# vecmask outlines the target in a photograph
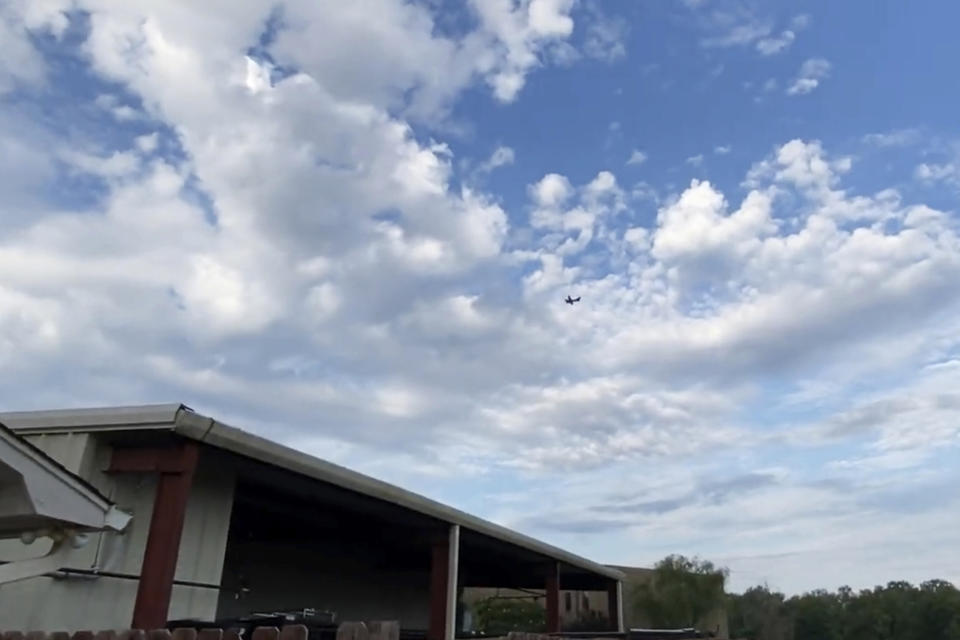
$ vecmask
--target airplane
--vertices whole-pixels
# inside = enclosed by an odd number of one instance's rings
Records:
[[[580,296],[573,298],[572,298],[569,294],[564,301],[568,304],[571,305],[581,300]]]

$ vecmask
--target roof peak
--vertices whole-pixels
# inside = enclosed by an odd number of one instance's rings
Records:
[[[89,426],[106,427],[123,425],[133,427],[174,423],[179,412],[193,410],[181,403],[160,403],[154,404],[56,409],[52,410],[35,410],[4,412],[0,413],[0,422],[14,430],[41,429],[64,427],[82,427]]]

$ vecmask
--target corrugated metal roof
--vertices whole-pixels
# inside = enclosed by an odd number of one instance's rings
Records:
[[[197,413],[183,404],[166,404],[67,410],[20,412],[0,414],[0,420],[21,433],[45,433],[61,431],[101,431],[166,429],[199,442],[271,464],[378,499],[389,501],[422,514],[489,536],[590,572],[618,580],[623,579],[623,573],[541,541],[398,487],[227,425]]]

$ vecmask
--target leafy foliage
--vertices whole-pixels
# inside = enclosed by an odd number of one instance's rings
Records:
[[[546,632],[546,612],[544,607],[530,599],[520,599],[516,598],[508,599],[492,597],[479,602],[476,609],[477,620],[476,628],[479,633],[484,635],[499,636],[506,635],[509,631]]]
[[[728,596],[727,611],[731,638],[748,638],[752,640],[785,640],[792,637],[792,621],[786,616],[784,607],[785,599],[783,594],[772,592],[765,587],[758,586],[749,589],[741,595]]]
[[[670,555],[656,564],[650,583],[638,585],[633,594],[636,604],[655,627],[693,627],[708,613],[724,603],[724,587],[727,576],[726,569],[716,567],[711,562],[696,558],[690,559],[680,555]]]
[[[916,586],[906,582],[892,582],[887,585],[856,593],[847,587],[831,592],[820,590],[789,598],[763,587],[754,587],[743,594],[730,596],[728,600],[728,612],[731,637],[752,640],[960,640],[960,590],[944,580],[932,580]]]
[[[728,571],[703,560],[673,555],[656,564],[650,584],[641,585],[634,593],[635,602],[654,626],[662,627],[694,627],[706,614],[719,606],[726,605],[731,638],[750,640],[960,640],[960,590],[944,580],[930,580],[917,586],[901,581],[856,592],[847,586],[835,591],[817,590],[789,598],[764,586],[753,587],[741,594],[725,596],[723,590]]]

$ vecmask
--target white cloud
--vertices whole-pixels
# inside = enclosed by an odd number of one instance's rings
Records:
[[[719,428],[702,431],[702,416],[730,411],[730,400],[722,395],[691,392],[645,392],[643,379],[626,376],[609,376],[553,386],[522,386],[506,390],[484,413],[505,435],[526,444],[526,455],[513,458],[512,466],[534,469],[557,465],[563,468],[589,468],[639,456],[680,455],[733,440],[737,435],[735,430]],[[668,429],[645,429],[644,424],[671,425]]]
[[[756,191],[750,193],[737,211],[726,215],[726,203],[722,195],[708,183],[694,180],[677,202],[660,210],[657,217],[658,227],[653,236],[651,255],[675,269],[676,277],[691,281],[702,281],[706,279],[721,279],[725,273],[735,272],[735,265],[742,264],[747,256],[761,248],[761,239],[775,232],[777,227],[771,216],[772,197]]]
[[[57,39],[61,37],[68,24],[66,14],[71,4],[65,0],[44,0],[36,2],[12,2],[0,8],[0,43],[3,43],[3,54],[0,58],[0,95],[12,91],[19,85],[36,86],[46,81],[47,69],[42,56],[33,45],[31,38],[49,35]]]
[[[763,38],[757,41],[756,46],[757,51],[766,56],[773,55],[783,52],[793,43],[796,38],[796,34],[790,30],[784,30],[779,36]]]
[[[960,183],[960,167],[951,162],[939,164],[933,163],[922,163],[916,167],[914,175],[920,181],[930,184],[938,182],[949,182]]]
[[[862,141],[866,144],[883,148],[900,147],[909,146],[918,143],[921,138],[921,133],[919,129],[911,128],[885,132],[873,133],[863,136]]]
[[[515,160],[515,153],[513,149],[507,146],[501,145],[496,148],[491,154],[489,158],[478,166],[477,170],[484,173],[489,173],[495,169],[513,164]]]
[[[717,21],[726,28],[725,32],[719,35],[709,37],[702,40],[703,47],[723,47],[748,45],[768,36],[772,29],[769,23],[753,20],[729,24],[733,18],[725,17]]]
[[[154,133],[135,137],[135,144],[140,151],[144,153],[150,153],[156,150],[158,146],[158,135],[155,131]]]
[[[563,204],[573,194],[573,188],[568,179],[564,176],[557,174],[547,174],[537,183],[531,186],[531,194],[536,204],[542,207],[555,207]]]
[[[527,8],[530,28],[535,34],[543,36],[567,36],[573,31],[573,21],[568,14],[573,4],[572,0],[531,0]]]
[[[610,62],[625,57],[627,52],[625,42],[629,31],[627,22],[621,18],[604,15],[597,4],[588,5],[590,10],[583,48],[586,55],[599,60]]]
[[[829,77],[832,66],[830,62],[822,58],[812,58],[805,61],[801,66],[797,76],[786,92],[789,95],[802,95],[807,94],[815,90],[825,78]]]
[[[611,172],[602,170],[588,183],[578,189],[574,188],[564,176],[550,174],[527,189],[534,203],[530,218],[530,224],[534,229],[549,230],[549,235],[543,238],[543,248],[555,254],[532,253],[541,261],[543,268],[529,277],[537,290],[575,274],[576,270],[563,270],[556,258],[560,256],[568,256],[580,253],[596,238],[604,238],[612,232],[606,226],[606,220],[624,210],[626,195]],[[576,193],[578,198],[571,202]]]
[[[704,158],[704,154],[699,154],[686,158],[685,162],[690,165],[696,167],[702,165]]]
[[[72,150],[67,150],[60,154],[60,158],[70,166],[73,170],[98,176],[115,178],[134,173],[139,167],[139,160],[136,154],[131,151],[115,152],[107,156],[103,156]]]
[[[909,519],[923,526],[913,539],[895,517],[898,495],[882,479],[922,495],[953,497],[930,489],[923,465],[955,453],[955,425],[950,420],[956,377],[960,266],[956,216],[888,189],[861,196],[843,182],[851,160],[830,155],[818,141],[791,140],[779,146],[750,170],[742,197],[697,180],[672,197],[643,182],[624,189],[613,171],[541,174],[509,218],[498,195],[465,181],[453,149],[428,122],[443,116],[463,90],[505,82],[507,100],[572,28],[571,3],[482,3],[479,28],[457,36],[442,36],[429,6],[383,0],[379,5],[295,3],[269,51],[277,67],[249,54],[273,5],[245,3],[210,10],[195,4],[133,2],[89,12],[89,36],[79,57],[144,119],[116,130],[110,147],[93,148],[40,122],[0,119],[0,181],[5,197],[0,244],[0,395],[7,406],[53,406],[183,399],[205,412],[366,469],[395,475],[411,459],[419,465],[410,482],[489,515],[562,538],[555,523],[588,532],[613,527],[623,538],[588,536],[560,540],[602,560],[631,562],[638,549],[661,556],[660,540],[715,557],[786,553],[870,539],[891,556],[898,538],[946,549],[959,512],[952,501]],[[774,410],[794,392],[806,392],[812,417],[795,425]],[[97,189],[76,204],[64,190],[64,167]],[[616,492],[608,495],[641,461],[659,470]],[[485,473],[519,487],[520,496],[505,496],[500,486],[481,491]],[[491,168],[508,166],[512,154],[501,146],[485,161]],[[772,470],[764,449],[780,442],[785,462]],[[804,458],[803,437],[817,441],[823,464]],[[837,490],[808,481],[822,472],[848,484]],[[921,171],[931,179],[945,174],[946,159]],[[471,469],[469,486],[458,485],[461,468]],[[792,585],[812,578],[793,567]],[[570,292],[583,298],[575,307],[561,302]],[[98,105],[108,111],[122,104],[116,97]]]
[[[638,149],[634,149],[631,154],[627,161],[626,165],[637,165],[642,164],[647,161],[648,157],[646,153]]]
[[[715,9],[701,17],[702,26],[714,34],[705,38],[700,42],[706,47],[753,46],[756,51],[764,56],[776,55],[788,49],[797,38],[798,32],[809,26],[810,22],[809,16],[803,14],[795,16],[790,22],[788,28],[775,32],[773,21],[759,17],[741,7],[728,7]]]
[[[524,85],[527,72],[539,65],[538,53],[552,43],[565,40],[573,33],[574,23],[569,14],[573,5],[573,0],[532,0],[528,3],[515,4],[513,0],[495,0],[487,3],[475,0],[471,4],[478,15],[485,30],[494,36],[504,48],[504,54],[487,76],[497,99],[506,102],[513,101]]]
[[[808,27],[811,21],[809,15],[801,14],[796,16],[791,20],[789,29],[784,29],[779,35],[766,37],[759,39],[756,43],[756,48],[759,53],[766,56],[775,55],[781,53],[787,49],[793,44],[797,37],[798,32]]]
[[[120,103],[119,99],[115,96],[110,94],[102,94],[95,99],[95,104],[101,108],[111,113],[114,118],[121,122],[132,121],[141,118],[143,114],[129,105]]]
[[[732,147],[729,145],[721,145],[714,148],[714,153],[718,155],[727,155],[732,151]]]

